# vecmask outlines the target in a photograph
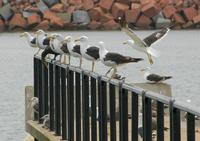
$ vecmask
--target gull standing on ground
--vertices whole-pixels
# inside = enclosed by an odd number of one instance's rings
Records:
[[[150,72],[150,68],[147,68],[139,70],[143,73],[144,79],[148,81],[148,82],[159,83],[157,82],[162,82],[168,79],[171,79],[173,77],[171,76],[163,76],[156,74]]]
[[[37,53],[34,55],[37,55],[41,49],[45,49],[48,45],[49,46],[50,41],[50,37],[49,39],[47,32],[46,34],[43,30],[39,30],[35,32],[36,36],[36,45],[37,45],[39,49]]]
[[[96,60],[97,61],[99,61],[99,48],[95,46],[89,45],[88,37],[84,36],[80,37],[80,38],[75,40],[75,42],[80,41],[80,49],[82,57],[86,59],[87,60],[92,61],[92,73],[94,70]]]
[[[111,68],[106,74],[106,75],[113,69],[114,69],[113,73],[111,77],[111,78],[115,77],[117,71],[117,67],[128,63],[135,63],[140,61],[144,61],[143,60],[142,58],[135,58],[127,56],[124,56],[118,53],[110,52],[107,51],[109,50],[106,50],[104,42],[100,41],[102,42],[99,42],[100,51],[99,52],[101,62],[105,65],[109,67],[111,67]]]
[[[131,28],[128,27],[128,24],[123,25],[125,26],[122,25],[122,31],[123,31],[133,40],[129,40],[123,43],[126,44],[127,44],[137,50],[141,52],[143,52],[147,54],[150,64],[153,64],[153,61],[152,56],[157,57],[159,56],[159,52],[152,48],[151,45],[152,45],[159,41],[167,35],[167,34],[170,30],[170,28],[169,27],[161,29],[162,30],[157,31],[154,33],[150,35],[144,39],[143,40],[138,37]]]
[[[69,63],[70,65],[71,56],[78,58],[80,58],[80,62],[79,66],[81,69],[82,61],[82,56],[80,50],[80,45],[75,44],[75,43],[72,38],[71,36],[69,36],[65,37],[65,38],[61,43],[61,44],[66,43],[68,48],[68,50],[70,55],[69,56]]]
[[[36,39],[35,35],[33,35],[27,32],[25,32],[21,34],[20,37],[26,37],[27,40],[29,45],[34,48],[37,48]]]

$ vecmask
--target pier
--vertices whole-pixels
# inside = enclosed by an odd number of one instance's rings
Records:
[[[61,64],[56,61],[47,60],[48,68],[44,65],[39,57],[34,57],[34,87],[26,87],[26,131],[32,135],[36,141],[58,141],[62,140],[73,141],[138,141],[142,140],[145,141],[162,141],[166,140],[175,141],[196,141],[200,140],[199,120],[195,120],[200,114],[199,108],[176,101],[171,97],[143,89],[136,84],[127,84],[122,81],[107,78],[96,73],[81,69],[73,66]],[[32,111],[30,101],[33,96],[39,98],[39,110],[37,114]],[[42,127],[43,122],[41,118],[48,113],[50,115],[49,128]],[[143,138],[139,137],[139,132],[143,134]],[[137,129],[142,126],[142,131]],[[183,120],[186,120],[186,124],[183,124]],[[168,131],[164,129],[168,127]],[[156,129],[154,127],[156,123]]]

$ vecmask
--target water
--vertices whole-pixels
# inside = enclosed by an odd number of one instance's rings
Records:
[[[0,76],[0,136],[2,141],[11,140],[23,140],[25,136],[24,123],[24,86],[33,84],[33,71],[32,65],[33,55],[36,51],[36,49],[30,48],[25,41],[25,39],[20,39],[18,33],[4,33],[0,35],[0,65],[1,67]],[[200,80],[200,54],[199,56],[200,48],[199,44],[200,35],[200,31],[172,31],[159,43],[154,46],[161,52],[161,56],[156,61],[152,68],[154,72],[167,75],[172,75],[174,78],[166,82],[172,85],[172,95],[176,100],[183,101],[190,99],[192,104],[200,107],[200,93],[199,95],[200,87],[199,88]],[[94,44],[101,40],[106,43],[108,50],[118,52],[135,57],[142,57],[146,59],[146,56],[122,44],[123,41],[129,39],[124,33],[118,31],[110,32],[71,32],[67,31],[61,33],[64,35],[71,35],[76,38],[81,35],[86,35],[90,38],[90,43]],[[118,73],[127,77],[127,82],[133,83],[136,82],[145,82],[138,70],[149,65],[147,61],[141,63],[125,65],[120,68]],[[99,62],[95,70],[100,73],[105,73],[109,69],[105,67]],[[141,38],[149,35],[152,31],[138,31],[136,32]],[[84,61],[83,67],[89,69],[91,68],[91,63]],[[71,63],[78,65],[78,60],[73,58]]]

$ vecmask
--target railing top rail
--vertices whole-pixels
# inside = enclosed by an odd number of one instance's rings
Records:
[[[145,97],[162,102],[164,104],[169,105],[169,104],[173,99],[174,98],[163,95],[158,94],[150,91],[146,91],[143,89],[139,87],[135,86],[125,83],[122,82],[122,81],[114,79],[111,79],[105,76],[102,76],[94,72],[89,71],[81,69],[81,68],[74,66],[57,63],[59,62],[58,61],[54,62],[56,65],[64,68],[67,68],[73,71],[85,74],[86,75],[90,76],[97,79],[98,79],[100,76],[101,80],[114,85],[116,86],[120,86],[118,85],[122,84],[122,88],[123,88],[127,90],[135,93],[141,96],[144,94],[145,94]],[[200,112],[199,107],[195,106],[192,105],[182,101],[177,101],[177,100],[173,103],[173,107],[177,108],[183,111],[188,112],[197,116],[200,116]],[[44,60],[49,63],[52,63],[52,60],[48,59]],[[42,58],[38,56],[34,56],[36,57],[35,58],[40,59]]]

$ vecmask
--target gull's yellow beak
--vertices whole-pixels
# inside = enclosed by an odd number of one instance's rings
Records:
[[[25,33],[21,33],[23,34],[20,34],[20,38],[21,37],[25,36]]]
[[[80,38],[76,39],[73,41],[76,42],[80,41]]]
[[[126,40],[125,42],[123,42],[124,45],[128,44]]]

